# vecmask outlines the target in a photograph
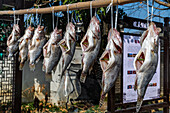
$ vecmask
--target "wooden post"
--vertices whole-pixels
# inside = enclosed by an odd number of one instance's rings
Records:
[[[114,109],[115,105],[115,86],[113,86],[109,92],[108,94],[107,105],[107,109],[109,113],[114,113],[115,111],[115,107]]]
[[[170,77],[169,76],[169,68],[170,70],[169,63],[169,29],[168,31],[169,25],[169,18],[165,18],[164,21],[165,22],[164,27],[165,28],[164,31],[164,39],[165,37],[164,42],[164,96],[166,96],[166,99],[163,100],[169,104],[169,84],[168,82],[170,81],[168,81]],[[169,107],[165,107],[164,109],[164,113],[169,113]]]
[[[16,62],[15,67],[15,79],[13,80],[15,80],[14,84],[15,82],[14,86],[15,84],[14,88],[15,86],[14,91],[15,91],[14,93],[14,97],[13,102],[14,100],[13,105],[13,113],[21,113],[21,109],[22,97],[22,71],[19,70],[19,60],[18,62],[19,53],[17,53],[17,55],[15,57],[15,64]],[[20,32],[21,37],[24,33],[24,15],[21,15],[19,16],[20,20],[19,22]],[[24,8],[24,0],[15,0],[15,7],[16,9],[20,9]],[[17,15],[16,16],[17,18]]]

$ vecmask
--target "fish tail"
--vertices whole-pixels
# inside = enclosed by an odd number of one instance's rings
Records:
[[[80,77],[80,82],[85,83],[86,78],[87,74],[82,72],[81,76]]]
[[[136,112],[138,113],[140,110],[141,106],[143,102],[143,98],[140,96],[138,96],[136,108]]]
[[[22,63],[20,63],[19,68],[19,70],[23,70],[23,68],[24,64]]]
[[[48,81],[52,81],[52,75],[50,73],[46,73],[45,76],[45,80]]]
[[[30,64],[29,66],[31,71],[34,71],[35,69],[35,64]]]
[[[103,107],[102,106],[104,102],[105,97],[106,96],[102,95],[99,102],[99,107]]]

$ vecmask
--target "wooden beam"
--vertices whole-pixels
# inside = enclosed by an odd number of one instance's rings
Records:
[[[155,2],[161,5],[168,7],[170,7],[170,3],[166,3],[159,0],[155,0]]]
[[[53,10],[54,7],[54,12],[65,11],[67,11],[67,5],[62,5],[60,6],[48,7],[48,8],[30,9],[16,10],[15,13],[16,15],[29,14],[36,14],[36,12],[39,14],[51,13]],[[92,2],[92,4],[93,8],[104,7],[108,6],[111,2],[111,0],[104,0],[100,1],[96,1],[80,2],[72,4],[69,4],[69,10],[75,10],[90,9],[90,2]],[[145,0],[114,0],[113,3],[114,7],[116,5],[122,5],[130,3],[138,2],[147,1]],[[0,11],[0,15],[6,15],[4,14],[13,15],[14,13],[14,11],[8,10],[10,11]]]

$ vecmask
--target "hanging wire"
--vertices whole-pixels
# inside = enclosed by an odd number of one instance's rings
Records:
[[[67,20],[69,24],[69,5],[65,5],[67,6]]]
[[[111,27],[113,31],[113,0],[111,0],[112,5],[111,6]]]
[[[147,23],[147,27],[149,27],[149,1],[147,0],[147,16],[148,14]]]
[[[38,15],[37,10],[39,9],[36,9],[36,22],[38,26]]]
[[[53,6],[52,13],[52,17],[53,27],[53,31],[55,26],[54,21],[54,8]]]
[[[90,3],[90,15],[92,19],[92,0]]]
[[[152,0],[152,8],[151,17],[151,21],[152,23],[153,13],[154,1],[155,0]]]
[[[116,11],[115,24],[115,29],[117,29],[117,25],[118,13],[118,0],[117,1]]]

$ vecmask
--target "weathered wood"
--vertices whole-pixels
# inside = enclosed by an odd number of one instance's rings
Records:
[[[14,99],[13,103],[14,107],[13,105],[13,113],[21,113],[21,104],[22,100],[21,102],[22,98],[22,71],[19,70],[19,64],[20,64],[18,60],[19,54],[18,52],[16,56],[15,55],[15,60],[16,64],[14,65],[16,65],[15,70],[15,85],[14,83],[15,87],[14,97],[13,101]],[[19,16],[20,20],[19,24],[20,28],[20,35],[22,36],[24,33],[24,15],[21,15]],[[15,7],[17,9],[22,9],[24,6],[24,1],[22,0],[15,0],[15,4],[16,2]]]
[[[168,3],[163,2],[159,0],[156,0],[154,1],[161,5],[168,7],[170,7],[170,4]]]
[[[169,33],[168,29],[164,29],[164,34],[166,38],[164,40],[164,96],[168,97],[167,98],[163,100],[169,104],[169,82],[168,84],[169,80],[168,82],[169,78],[169,68],[170,70],[169,63],[169,40],[170,36],[169,38]],[[169,27],[169,18],[165,18],[164,20],[166,28],[167,27]],[[164,113],[169,113],[169,107],[165,107],[164,109]]]
[[[52,13],[53,9],[55,11],[53,12],[66,11],[67,11],[67,5],[62,5],[60,6],[48,7],[48,8],[30,9],[17,10],[16,9],[15,14],[19,15],[26,14],[36,14],[36,12],[39,14]],[[90,9],[90,2],[92,2],[92,4],[93,8],[104,7],[108,6],[111,2],[111,0],[106,0],[102,1],[96,1],[80,2],[72,4],[69,4],[69,10],[75,10]],[[115,0],[114,0],[113,4],[114,6],[117,5],[122,5],[130,3],[138,2],[147,1],[145,0],[117,0],[119,1]],[[8,10],[10,11],[0,11],[0,15],[8,14],[12,14],[10,15],[14,14],[14,11]]]

